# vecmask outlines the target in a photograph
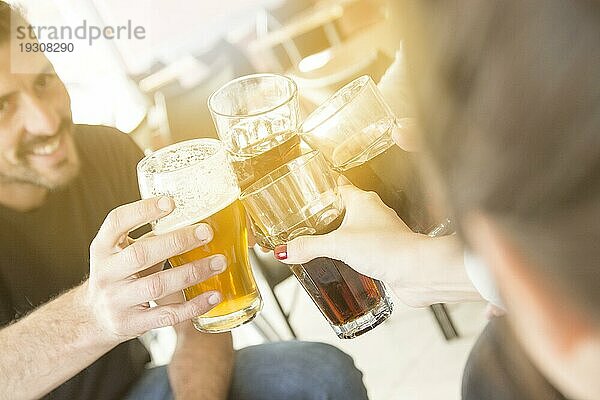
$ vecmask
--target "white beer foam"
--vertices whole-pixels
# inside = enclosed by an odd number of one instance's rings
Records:
[[[218,140],[205,138],[178,143],[160,150],[141,161],[138,167],[141,194],[143,198],[169,196],[174,200],[175,208],[170,214],[152,223],[153,231],[157,234],[168,232],[196,223],[216,213],[239,198],[240,191],[236,177],[229,162],[227,153]]]

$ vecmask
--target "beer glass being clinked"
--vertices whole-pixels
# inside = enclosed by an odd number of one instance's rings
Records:
[[[265,236],[266,247],[273,249],[277,245],[284,244],[300,235],[326,234],[338,228],[343,220],[345,210],[334,178],[325,160],[319,152],[314,151],[303,155],[276,169],[246,188],[242,193],[240,198],[248,214]],[[374,328],[386,319],[392,313],[392,303],[382,282],[360,274],[339,260],[321,257],[304,264],[291,266],[292,271],[340,338],[353,338]]]
[[[383,201],[396,212],[413,231],[427,234],[445,218],[444,212],[433,207],[432,195],[421,178],[418,165],[422,157],[408,152],[393,144],[392,132],[398,125],[398,121],[382,96],[372,79],[368,76],[362,76],[349,83],[335,93],[308,116],[302,124],[301,133],[302,138],[311,148],[321,151],[332,168],[345,176],[355,185],[363,190],[377,192]]]
[[[185,289],[184,293],[187,300],[209,290],[219,290],[222,295],[222,302],[208,312],[192,319],[194,326],[200,331],[213,333],[228,331],[253,319],[262,307],[262,301],[250,267],[248,256],[248,243],[245,212],[239,201],[240,188],[224,147],[219,140],[206,138],[184,141],[162,148],[140,161],[137,168],[141,197],[169,196],[175,201],[175,208],[172,213],[152,223],[152,230],[158,234],[201,222],[209,224],[214,231],[214,238],[210,243],[169,259],[170,264],[174,267],[216,254],[224,254],[229,265],[225,271],[203,282]]]
[[[215,91],[209,98],[208,103],[218,134],[230,154],[232,164],[242,190],[270,172],[301,154],[300,141],[298,130],[300,123],[297,87],[293,81],[285,76],[274,74],[254,74],[234,79]],[[264,234],[251,222],[251,231],[257,243],[265,247]]]
[[[219,136],[231,156],[233,166],[242,190],[263,176],[301,154],[298,128],[300,124],[299,109],[296,84],[290,79],[284,76],[275,74],[254,74],[232,80],[213,93],[207,101]]]

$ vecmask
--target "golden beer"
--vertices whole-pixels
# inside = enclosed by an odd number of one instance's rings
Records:
[[[225,271],[205,281],[184,290],[185,298],[189,300],[207,291],[216,290],[222,293],[222,302],[207,313],[197,317],[192,320],[197,329],[203,331],[216,332],[227,331],[254,318],[260,309],[260,296],[253,278],[247,251],[248,244],[245,212],[237,197],[232,202],[213,215],[201,221],[210,225],[214,233],[214,238],[210,243],[169,259],[170,264],[175,267],[203,258],[218,254],[222,254],[226,257],[228,264]]]
[[[207,291],[217,290],[221,293],[222,301],[208,312],[192,319],[195,328],[204,332],[221,332],[228,331],[253,319],[262,308],[262,301],[253,276],[248,257],[248,237],[245,212],[239,200],[240,189],[226,150],[219,140],[204,138],[175,143],[146,156],[137,166],[141,198],[168,196],[174,200],[175,206],[174,211],[151,223],[154,233],[161,234],[201,222],[209,224],[214,232],[212,242],[169,259],[170,264],[174,267],[222,253],[227,260],[227,268],[222,272],[196,285],[184,289],[184,296],[189,300]]]

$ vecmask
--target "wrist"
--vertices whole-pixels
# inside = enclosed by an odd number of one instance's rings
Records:
[[[118,336],[112,333],[107,327],[107,325],[103,320],[99,311],[99,307],[95,299],[90,290],[89,281],[87,280],[74,290],[75,294],[75,302],[80,306],[82,314],[82,320],[85,321],[86,329],[93,336],[92,339],[96,343],[111,348],[127,340],[128,338]]]
[[[426,235],[412,232],[409,237],[401,241],[402,245],[394,246],[396,263],[396,279],[390,280],[392,288],[401,301],[412,307],[425,307],[438,302],[442,298],[447,285],[445,273],[445,268],[449,262],[446,258],[448,254],[448,248],[452,245],[444,238],[432,238]]]
[[[410,301],[409,305],[421,307],[437,303],[451,303],[478,300],[479,296],[466,274],[463,258],[463,246],[459,239],[454,235],[432,238],[425,235],[420,235],[420,239],[415,247],[417,252],[415,264],[409,267],[411,271],[406,275],[410,277],[410,281],[404,282],[398,290]]]
[[[432,304],[430,270],[431,257],[428,250],[428,242],[431,238],[421,234],[411,232],[410,234],[403,233],[401,238],[395,241],[396,243],[390,247],[390,255],[389,259],[391,262],[385,270],[385,276],[381,277],[391,288],[396,295],[402,302],[411,307],[425,307]],[[399,234],[394,236],[398,238]]]

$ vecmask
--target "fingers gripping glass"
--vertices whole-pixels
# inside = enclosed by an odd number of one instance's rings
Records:
[[[345,210],[334,179],[323,156],[318,152],[314,151],[297,158],[270,173],[247,188],[240,197],[245,208],[251,218],[265,235],[268,247],[273,248],[301,235],[325,234],[339,227],[343,219]],[[382,283],[359,273],[340,261],[322,257],[301,265],[292,266],[292,271],[340,338],[353,338],[372,329],[386,319],[392,313],[392,304]]]
[[[206,332],[219,332],[228,331],[253,319],[262,308],[262,301],[250,267],[247,250],[247,234],[245,214],[238,198],[240,191],[235,175],[229,163],[227,154],[220,141],[213,139],[197,139],[177,143],[159,150],[141,160],[137,168],[139,185],[142,198],[169,196],[175,201],[175,208],[172,213],[152,223],[152,228],[156,235],[200,222],[208,223],[214,231],[214,239],[208,244],[169,259],[170,264],[175,267],[216,254],[224,254],[229,264],[225,271],[203,282],[185,289],[184,293],[187,300],[209,290],[219,290],[222,295],[222,302],[205,314],[196,317],[192,320],[196,329]]]

